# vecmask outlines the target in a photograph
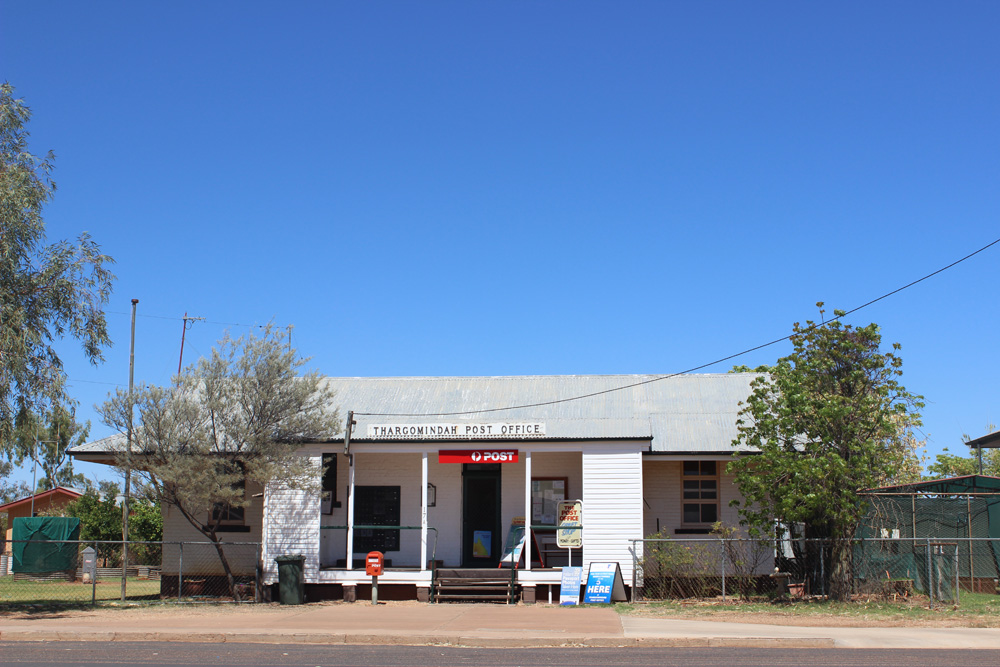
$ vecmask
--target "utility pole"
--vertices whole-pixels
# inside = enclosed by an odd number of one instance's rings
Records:
[[[34,508],[34,503],[37,487],[36,470],[37,472],[37,455],[39,442],[38,437],[38,427],[36,421],[35,428],[36,434],[32,458],[33,464],[33,479],[31,491],[31,504],[29,517],[35,517]]]
[[[53,441],[40,441],[38,438],[38,425],[36,420],[35,427],[35,436],[34,449],[32,457],[33,465],[33,479],[31,493],[30,517],[35,517],[34,506],[34,502],[37,489],[37,457],[40,444],[58,444],[59,432],[57,428],[57,440]]]
[[[182,331],[182,335],[180,351],[180,355],[177,374],[180,375],[182,369],[182,365],[184,348],[186,330],[189,328],[189,323],[192,323],[196,321],[201,321],[205,319],[204,317],[189,317],[186,311],[183,318]]]
[[[138,299],[133,298],[131,301],[132,307],[129,370],[128,407],[129,411],[127,432],[126,463],[124,482],[123,515],[123,537],[122,560],[121,596],[121,602],[126,602],[127,588],[126,580],[128,559],[128,528],[130,489],[133,418],[134,353],[135,322]]]
[[[288,349],[290,353],[292,350],[292,330],[294,327],[294,325],[287,325],[288,339]]]

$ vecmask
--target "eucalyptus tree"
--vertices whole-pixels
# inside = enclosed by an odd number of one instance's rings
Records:
[[[74,408],[61,404],[56,404],[48,410],[42,418],[23,410],[15,419],[15,435],[12,447],[12,460],[19,465],[31,460],[42,472],[38,479],[36,491],[45,491],[61,486],[71,486],[86,487],[89,483],[82,474],[74,473],[68,450],[72,447],[86,442],[90,429],[90,422],[77,423]]]
[[[43,414],[54,402],[67,401],[62,360],[53,343],[67,336],[80,340],[85,357],[95,365],[103,360],[103,349],[110,344],[103,308],[110,297],[114,277],[107,267],[114,263],[85,232],[75,242],[63,241],[46,244],[43,207],[55,194],[56,186],[51,177],[55,157],[51,151],[41,158],[29,152],[27,124],[32,113],[9,83],[0,84],[0,450],[10,450],[18,414]]]

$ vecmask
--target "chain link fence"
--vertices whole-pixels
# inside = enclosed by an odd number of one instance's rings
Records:
[[[729,538],[703,538],[699,539],[655,539],[633,540],[633,600],[701,598],[767,598],[824,597],[829,594],[835,554],[834,543],[822,540],[761,540]],[[924,596],[931,602],[958,602],[961,592],[1000,594],[1000,540],[987,538],[947,538],[876,538],[852,540],[850,548],[843,551],[851,595],[894,599]]]
[[[108,602],[234,601],[251,602],[261,600],[260,544],[255,542],[233,542],[216,544],[209,542],[34,541],[7,541],[8,552],[0,556],[0,608],[27,605],[75,605]],[[127,559],[128,567],[122,568],[123,559]],[[223,564],[223,558],[228,565],[229,576]]]

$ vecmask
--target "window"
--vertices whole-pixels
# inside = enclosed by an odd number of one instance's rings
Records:
[[[559,502],[566,500],[568,481],[566,477],[560,478],[532,478],[532,500],[531,523],[537,525],[555,525],[557,518],[557,507]]]
[[[233,506],[227,503],[215,503],[210,513],[209,520],[209,525],[216,525],[216,532],[249,532],[250,528],[245,525],[245,508],[241,506]],[[245,499],[245,479],[242,478],[232,484],[232,488],[237,491],[239,496]]]
[[[224,503],[216,503],[212,511],[211,519],[213,522],[226,523],[237,523],[242,524],[245,519],[244,507],[234,507]]]
[[[384,526],[400,526],[400,486],[355,486],[355,525]],[[398,551],[400,547],[400,530],[355,529],[354,538],[354,551],[364,553],[372,551]]]
[[[338,508],[342,505],[337,499],[337,468],[338,458],[337,454],[322,454],[322,483],[321,510],[323,514],[328,515],[332,514],[334,508]]]
[[[683,524],[710,524],[719,520],[719,484],[717,466],[717,461],[684,461],[683,466]]]

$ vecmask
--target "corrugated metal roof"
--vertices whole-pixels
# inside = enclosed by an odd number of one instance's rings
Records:
[[[325,378],[336,394],[335,402],[345,419],[348,409],[357,413],[353,440],[365,442],[368,424],[413,424],[522,421],[546,422],[546,439],[594,440],[609,439],[652,439],[652,452],[731,452],[739,403],[749,395],[754,373],[735,374],[696,374],[665,377],[654,375],[600,375],[540,376]],[[74,448],[74,453],[111,451],[118,435]],[[580,396],[589,396],[575,400],[561,400]]]
[[[72,487],[58,486],[56,488],[20,498],[10,502],[0,505],[0,511],[7,512],[17,506],[23,504],[30,504],[33,500],[37,503],[57,494],[65,496],[72,500],[81,497],[86,491]]]
[[[972,448],[1000,448],[1000,431],[994,432],[967,442],[965,444]]]
[[[94,441],[74,446],[67,450],[72,454],[94,453],[96,454],[105,453],[111,453],[125,450],[126,436],[119,434],[116,434]]]

